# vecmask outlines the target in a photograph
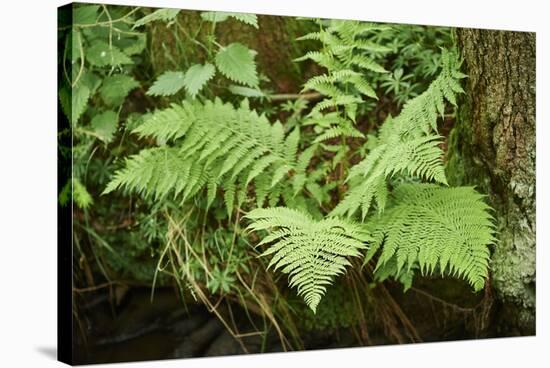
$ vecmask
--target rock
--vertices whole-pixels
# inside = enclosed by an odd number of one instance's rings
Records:
[[[199,328],[192,332],[188,337],[184,338],[182,342],[174,351],[173,358],[188,358],[198,356],[202,356],[204,351],[209,347],[214,339],[222,332],[224,327],[218,319],[213,318]]]

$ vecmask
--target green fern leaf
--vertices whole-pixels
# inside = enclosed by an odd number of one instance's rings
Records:
[[[239,43],[233,43],[219,50],[215,58],[216,65],[221,73],[231,80],[237,82],[247,85],[253,88],[258,87],[259,82],[256,70],[256,64],[254,60],[254,52],[249,49],[245,46]]]
[[[196,101],[185,101],[181,104],[174,104],[169,108],[155,112],[133,131],[143,137],[155,138],[161,147],[146,149],[126,160],[124,167],[117,171],[105,190],[105,194],[121,187],[148,197],[161,198],[170,194],[185,200],[197,194],[204,188],[208,189],[209,202],[212,201],[213,190],[232,190],[235,194],[226,196],[226,202],[247,192],[249,184],[253,184],[256,189],[260,188],[259,183],[266,183],[268,190],[273,183],[273,190],[279,188],[284,182],[291,181],[290,172],[298,170],[305,175],[304,160],[308,157],[298,159],[299,131],[296,129],[285,137],[281,123],[270,124],[265,116],[261,116],[250,109],[246,100],[238,109],[217,99],[203,104]]]
[[[442,55],[443,69],[438,77],[433,81],[425,92],[405,104],[399,116],[393,119],[389,117],[380,129],[377,139],[377,143],[364,160],[352,168],[347,179],[350,183],[350,188],[346,196],[334,209],[331,214],[335,216],[347,215],[351,216],[360,209],[364,219],[374,200],[380,212],[384,209],[387,190],[386,180],[396,175],[404,175],[447,185],[443,163],[443,152],[440,147],[442,138],[436,134],[437,128],[437,116],[443,113],[445,100],[453,103],[455,94],[460,90],[456,85],[463,75],[455,72],[460,65],[458,61],[458,55],[444,50]]]
[[[370,239],[360,226],[351,222],[333,218],[316,221],[309,214],[283,207],[256,209],[248,213],[246,217],[253,221],[247,229],[252,231],[269,230],[270,234],[261,241],[258,245],[272,244],[261,256],[272,256],[269,266],[284,273],[289,275],[289,286],[294,287],[314,313],[328,285],[332,284],[334,278],[345,272],[345,267],[351,265],[347,257],[356,257],[360,255],[360,250],[366,247],[365,242]]]
[[[360,37],[379,28],[362,22],[332,20],[328,22],[319,22],[320,31],[307,34],[297,40],[319,40],[323,45],[321,51],[310,51],[303,56],[294,60],[299,61],[310,59],[327,69],[326,73],[309,79],[304,85],[304,90],[316,90],[326,97],[314,106],[309,116],[325,114],[330,114],[335,111],[342,115],[339,122],[330,127],[329,131],[320,130],[317,142],[339,135],[346,136],[345,131],[351,131],[347,126],[339,127],[341,121],[355,123],[356,115],[360,105],[363,104],[363,95],[378,100],[375,89],[364,77],[366,73],[388,73],[383,67],[375,61],[375,55],[368,55],[369,50],[362,49],[358,47],[364,39]]]
[[[382,214],[367,224],[374,237],[380,243],[373,246],[378,248],[382,242],[383,246],[378,262],[378,269],[395,258],[397,274],[403,269],[409,270],[417,264],[423,274],[432,274],[437,270],[441,273],[465,278],[476,291],[483,288],[488,271],[489,245],[495,243],[493,219],[489,212],[490,208],[483,200],[483,196],[470,187],[447,188],[429,184],[403,184],[394,191],[391,206]]]

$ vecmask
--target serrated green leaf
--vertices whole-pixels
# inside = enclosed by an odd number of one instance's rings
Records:
[[[94,95],[94,94],[97,90],[101,84],[101,78],[97,75],[94,73],[88,71],[84,71],[81,75],[79,80],[78,80],[77,84],[83,84],[89,88],[90,92],[90,96]]]
[[[59,89],[58,93],[58,97],[61,105],[62,110],[64,114],[69,120],[72,124],[71,109],[72,111],[71,102],[71,94],[66,86],[61,86]]]
[[[73,28],[71,33],[71,37],[67,38],[67,43],[70,39],[71,43],[69,46],[70,46],[71,54],[71,63],[74,63],[81,58],[81,52],[83,52],[82,39],[81,33],[77,28]]]
[[[99,90],[100,95],[105,103],[110,106],[116,106],[121,104],[130,91],[134,89],[140,85],[132,76],[120,74],[106,77],[103,81],[101,88]]]
[[[154,21],[161,21],[170,22],[174,20],[180,11],[180,9],[160,9],[140,19],[134,24],[133,28],[139,27]]]
[[[85,50],[85,56],[88,61],[93,65],[101,67],[112,65],[110,66],[133,64],[132,59],[115,46],[111,46],[107,43],[102,41],[96,41],[91,47]]]
[[[183,72],[175,71],[168,71],[159,76],[152,86],[151,86],[147,92],[148,95],[155,96],[169,96],[173,95],[183,88],[185,84],[185,76]]]
[[[251,87],[257,87],[259,83],[256,68],[256,64],[254,60],[254,54],[256,53],[240,43],[233,43],[223,48],[217,53],[215,59],[216,65],[222,74],[233,81],[245,84]]]
[[[146,42],[147,38],[145,33],[141,34],[138,34],[134,41],[127,45],[122,47],[122,51],[129,56],[138,54],[142,52],[145,48],[146,46]]]
[[[100,7],[99,5],[87,5],[83,6],[73,7],[73,24],[77,26],[79,25],[92,24],[96,22],[97,18],[97,14]]]
[[[117,114],[113,111],[109,110],[94,116],[91,122],[91,125],[98,138],[102,140],[103,142],[108,143],[111,141],[117,128],[118,118]]]
[[[214,76],[215,72],[215,67],[209,63],[204,64],[206,65],[196,64],[190,67],[185,74],[183,83],[186,90],[189,95],[194,98],[197,94],[204,86],[208,80],[209,80]]]
[[[63,111],[70,121],[73,126],[77,123],[80,117],[87,107],[87,103],[90,96],[90,89],[86,85],[82,83],[78,83],[72,90],[68,87],[65,86],[59,89],[59,97],[62,107]]]
[[[215,23],[226,21],[230,14],[231,13],[221,12],[217,12],[211,11],[213,12],[202,12],[200,15],[203,20]]]

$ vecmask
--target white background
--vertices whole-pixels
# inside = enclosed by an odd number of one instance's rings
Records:
[[[56,7],[65,3],[52,0],[35,1],[8,0],[2,2],[0,28],[0,283],[0,367],[51,367],[63,365],[55,361],[56,343],[56,122]],[[537,206],[538,210],[537,223],[537,337],[511,338],[451,343],[438,343],[383,347],[359,348],[301,353],[270,354],[242,357],[209,358],[125,364],[119,367],[282,367],[375,366],[394,367],[398,365],[430,367],[501,366],[527,367],[547,366],[549,344],[548,321],[548,252],[544,249],[548,234],[546,219],[548,212],[548,177],[550,157],[543,140],[548,138],[548,123],[549,19],[544,0],[528,1],[441,0],[437,1],[402,0],[337,0],[333,1],[309,0],[203,0],[199,1],[171,0],[113,1],[118,4],[250,12],[283,15],[295,15],[499,29],[537,31],[537,37]]]

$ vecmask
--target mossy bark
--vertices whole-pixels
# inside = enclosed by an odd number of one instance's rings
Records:
[[[458,119],[450,135],[447,171],[451,185],[475,185],[478,190],[487,194],[489,202],[494,209],[498,233],[498,242],[494,249],[491,264],[491,283],[497,293],[500,307],[494,312],[500,335],[534,334],[535,330],[535,105],[535,33],[465,29],[457,29],[456,34],[457,42],[464,60],[463,68],[468,77],[465,83],[465,94],[459,106]]]

